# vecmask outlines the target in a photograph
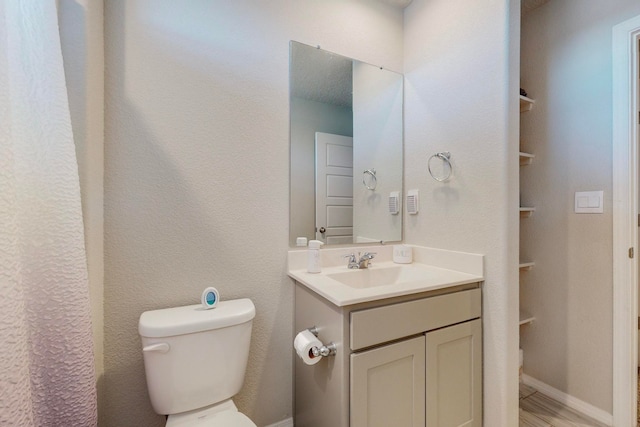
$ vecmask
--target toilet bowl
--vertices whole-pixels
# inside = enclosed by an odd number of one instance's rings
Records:
[[[219,302],[216,308],[206,310],[201,304],[143,312],[139,321],[139,333],[141,337],[148,393],[154,410],[159,414],[168,415],[166,427],[257,427],[247,416],[239,412],[232,399],[242,388],[248,359],[253,319],[255,315],[255,307],[249,298]]]

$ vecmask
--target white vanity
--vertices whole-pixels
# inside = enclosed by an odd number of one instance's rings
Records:
[[[364,248],[322,249],[323,271],[318,274],[306,273],[306,251],[289,251],[289,274],[295,281],[295,332],[316,326],[319,340],[336,345],[337,352],[310,366],[295,357],[295,423],[296,427],[427,426],[482,426],[482,335],[481,308],[482,256],[427,248],[414,247],[414,263],[404,265],[391,262],[391,246],[368,247]],[[342,255],[365,250],[378,253],[368,270],[348,270]]]

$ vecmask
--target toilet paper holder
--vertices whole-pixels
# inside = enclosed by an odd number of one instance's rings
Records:
[[[337,352],[337,347],[332,341],[327,344],[323,344],[320,348],[316,347],[312,347],[311,351],[314,357],[318,357],[320,356],[324,357],[331,356],[335,356]],[[307,328],[316,338],[319,335],[318,328],[315,326]]]

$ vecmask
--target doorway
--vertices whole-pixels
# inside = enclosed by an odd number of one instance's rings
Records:
[[[638,93],[639,63],[640,16],[614,26],[613,31],[613,196],[614,203],[613,218],[613,315],[613,426],[636,426],[638,372],[638,189],[638,145],[639,97]]]

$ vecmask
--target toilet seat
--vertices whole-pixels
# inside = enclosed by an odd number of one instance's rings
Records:
[[[204,409],[191,411],[186,413],[170,415],[165,426],[166,427],[257,427],[247,416],[238,411],[234,403],[230,400]]]
[[[177,423],[173,423],[167,422],[166,427],[257,427],[247,416],[239,412],[233,411],[224,411],[197,419],[187,420]]]
[[[247,416],[239,412],[225,411],[220,413],[219,413],[214,417],[209,420],[204,419],[202,424],[193,424],[198,426],[207,427],[257,427]]]

